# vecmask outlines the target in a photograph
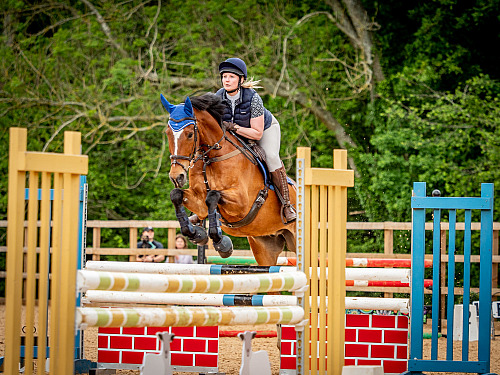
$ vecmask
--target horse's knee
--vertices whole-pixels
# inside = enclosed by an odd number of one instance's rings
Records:
[[[170,194],[170,198],[173,203],[175,206],[179,206],[182,205],[183,193],[182,189],[175,188],[177,189],[173,189]]]
[[[210,211],[216,210],[215,209],[221,198],[221,194],[219,191],[215,190],[210,190],[207,194],[207,196],[205,202],[209,210]]]

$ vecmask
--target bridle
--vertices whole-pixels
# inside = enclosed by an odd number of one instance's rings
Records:
[[[178,119],[170,118],[169,121],[177,122],[178,123],[183,121],[192,120],[194,127],[194,138],[193,149],[191,152],[190,156],[178,155],[170,155],[171,165],[175,165],[176,164],[180,166],[184,169],[187,174],[190,167],[191,169],[191,163],[196,153],[197,142],[198,136],[198,130],[197,121],[195,117],[183,117],[185,118]],[[187,168],[176,160],[185,160],[189,161],[189,165]]]

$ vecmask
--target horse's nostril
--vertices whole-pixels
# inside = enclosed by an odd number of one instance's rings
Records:
[[[176,181],[178,186],[181,187],[184,185],[185,181],[185,176],[182,174],[177,176]]]

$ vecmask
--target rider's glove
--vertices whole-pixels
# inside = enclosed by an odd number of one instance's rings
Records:
[[[235,126],[236,126],[240,127],[236,124],[231,122],[225,121],[223,121],[223,124],[227,132],[228,131],[234,131],[236,130]]]

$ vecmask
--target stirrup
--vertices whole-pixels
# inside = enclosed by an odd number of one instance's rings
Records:
[[[284,223],[282,224],[289,224],[295,221],[297,217],[297,213],[292,204],[285,204],[287,205],[282,205],[280,212],[282,222]],[[290,208],[290,209],[294,215],[294,217],[288,220],[284,214],[285,208]]]

